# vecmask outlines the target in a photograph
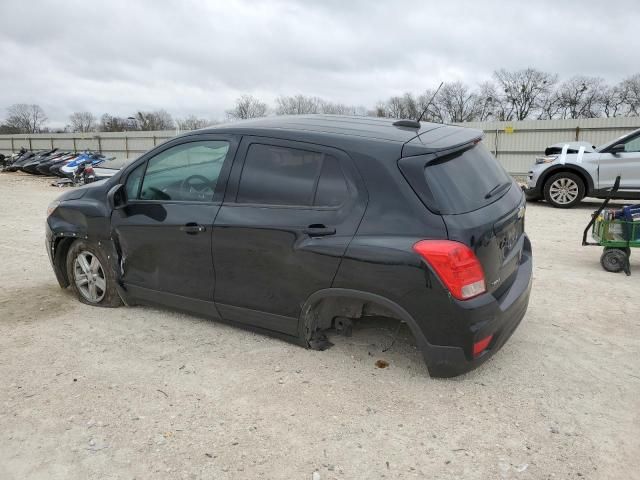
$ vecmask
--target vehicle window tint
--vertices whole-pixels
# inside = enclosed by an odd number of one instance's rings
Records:
[[[456,214],[470,212],[493,202],[508,190],[512,182],[511,178],[497,160],[481,143],[472,148],[428,163],[424,170],[425,178],[440,212],[444,214]]]
[[[640,152],[640,136],[637,137],[625,143],[625,152]]]
[[[144,172],[145,162],[134,169],[129,175],[126,182],[125,187],[126,194],[128,199],[137,199],[139,191],[140,183]]]
[[[248,150],[242,172],[236,201],[242,203],[255,203],[277,205],[288,205],[311,206],[322,162],[323,154],[302,150],[276,146],[257,144],[252,144]]]
[[[346,181],[338,160],[332,156],[326,155],[324,159],[315,197],[314,206],[337,206],[342,204],[346,199],[348,195],[348,190]]]
[[[229,148],[228,142],[222,141],[201,141],[178,145],[162,152],[150,159],[145,173],[140,194],[140,200],[203,201],[212,201],[217,181]]]

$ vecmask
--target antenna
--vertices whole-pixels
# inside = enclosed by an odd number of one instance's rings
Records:
[[[445,82],[441,82],[439,86],[429,101],[419,117],[417,121],[420,122],[427,111],[429,107],[433,101],[435,97]]]

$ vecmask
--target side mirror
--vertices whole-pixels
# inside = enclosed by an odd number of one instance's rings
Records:
[[[610,153],[616,154],[625,152],[625,145],[621,143],[620,144],[616,144],[611,147],[610,149]]]
[[[120,209],[126,206],[127,202],[127,197],[125,187],[121,184],[117,184],[110,189],[107,194],[107,200],[109,205],[112,210]]]

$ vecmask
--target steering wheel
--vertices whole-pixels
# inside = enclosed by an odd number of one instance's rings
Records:
[[[185,193],[196,193],[200,196],[204,198],[205,194],[209,194],[209,192],[212,196],[214,192],[211,186],[211,183],[209,179],[201,175],[193,175],[184,179],[181,184],[181,190]]]

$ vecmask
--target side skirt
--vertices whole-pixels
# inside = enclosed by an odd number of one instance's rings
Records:
[[[274,337],[302,346],[307,346],[298,336],[298,319],[281,316],[223,304],[216,304],[212,301],[195,299],[127,284],[119,289],[121,295],[127,305],[134,305],[138,303],[168,307],[177,310],[213,319],[239,328]]]

